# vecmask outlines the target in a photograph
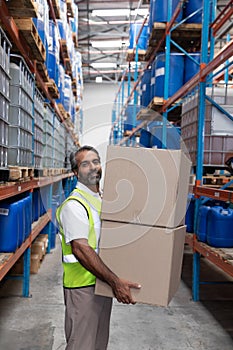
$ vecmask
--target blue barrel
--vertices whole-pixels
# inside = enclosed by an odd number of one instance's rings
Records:
[[[226,209],[220,206],[216,206],[211,208],[208,214],[207,229],[207,243],[212,246],[221,248],[229,248],[233,247],[233,209],[228,208]]]
[[[16,202],[18,202],[19,220],[19,246],[23,243],[26,238],[26,234],[25,236],[26,230],[26,202],[24,198],[23,198]]]
[[[153,10],[152,19],[153,23],[156,22],[167,22],[168,20],[168,11],[169,1],[167,0],[150,0],[154,2],[153,3],[152,10]],[[179,0],[172,0],[172,14],[173,14],[176,8],[179,3]],[[176,20],[178,22],[182,20],[183,12],[182,8]]]
[[[59,77],[58,84],[59,95],[59,99],[57,99],[57,103],[65,104],[64,103],[64,87],[65,81],[64,83],[65,79],[65,70],[62,64],[59,64],[59,75],[58,73]]]
[[[124,131],[131,130],[141,123],[141,121],[138,121],[135,119],[137,115],[141,109],[143,107],[136,105],[128,105],[125,110],[125,116],[124,127]]]
[[[48,210],[49,208],[49,187],[47,186],[45,186],[40,188],[40,216],[44,215]]]
[[[59,47],[58,34],[56,25],[53,20],[49,20],[49,37],[48,54],[46,59],[46,63],[48,72],[50,78],[54,80],[57,86],[58,86],[59,72]]]
[[[151,69],[146,69],[143,74],[141,81],[141,95],[140,102],[141,106],[147,107],[149,104],[151,100]]]
[[[153,12],[154,1],[151,0],[150,3],[149,17],[148,32],[149,36],[152,33],[154,20],[154,10]]]
[[[190,80],[193,76],[199,72],[200,68],[200,61],[201,57],[200,53],[193,53],[188,56],[187,55],[185,55],[184,62],[184,83],[185,83]],[[193,61],[189,56],[191,56],[196,62]]]
[[[183,54],[175,53],[171,53],[170,58],[169,56],[170,62],[169,76],[168,97],[170,97],[183,86],[184,59],[184,55]],[[156,57],[155,68],[155,77],[156,75],[155,82],[155,96],[162,97],[164,97],[164,92],[165,70],[165,54],[163,53],[164,54],[160,54]]]
[[[39,189],[34,189],[34,190],[32,194],[32,219],[33,221],[37,221],[39,219],[40,215],[40,210],[41,212],[40,205],[41,203],[40,198],[40,193]]]
[[[187,17],[199,9],[202,8],[203,2],[203,0],[190,0],[185,3],[184,12],[185,19]],[[202,23],[202,10],[196,14],[188,19],[186,22],[187,23]]]
[[[132,49],[135,47],[136,47],[136,40],[142,25],[141,23],[132,23],[131,25],[130,23],[129,39],[130,41],[129,48]],[[139,48],[137,49],[146,50],[147,48],[148,30],[148,25],[144,25],[144,26],[140,35],[137,46]]]
[[[151,134],[149,130],[147,129],[141,129],[140,134],[140,144],[142,147],[151,148]]]
[[[64,25],[63,20],[59,19],[57,19],[57,22],[59,31],[60,37],[62,40],[66,40],[67,39],[66,34],[65,26]]]
[[[64,106],[65,110],[69,113],[71,112],[71,90],[72,92],[71,83],[71,77],[67,74],[65,74],[64,85]]]
[[[25,239],[29,236],[31,232],[32,218],[32,196],[28,195],[28,196],[24,198],[24,202],[25,206],[24,205],[25,222]]]
[[[0,207],[0,225],[1,229],[0,238],[0,252],[15,252],[15,251],[19,246],[19,230],[20,210],[18,202],[9,203],[5,203],[1,202]]]
[[[155,61],[156,63],[155,59],[152,63],[151,70],[151,75],[150,79],[151,83],[150,92],[150,100],[152,100],[155,95]]]
[[[201,205],[198,211],[197,220],[197,225],[196,232],[198,240],[205,243],[207,240],[207,226],[208,214],[211,208],[210,206],[202,205]]]
[[[188,197],[187,205],[186,210],[185,220],[186,230],[187,232],[192,233],[194,232],[194,221],[195,203],[195,199],[193,194],[189,194]]]
[[[151,128],[151,147],[163,148],[172,149],[176,149],[176,150],[180,149],[180,128],[178,127],[170,126],[166,127],[166,148],[163,142],[162,138],[163,133],[163,129],[161,125],[155,125],[155,126]]]
[[[152,136],[151,132],[154,126],[158,125],[158,123],[157,121],[153,121],[149,123],[144,128],[140,130],[140,144],[142,147],[151,148],[151,136]]]

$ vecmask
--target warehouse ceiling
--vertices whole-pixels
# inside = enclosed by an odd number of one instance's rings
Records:
[[[124,68],[127,67],[126,56],[128,47],[129,33],[129,29],[130,23],[139,20],[143,21],[144,16],[137,12],[149,13],[149,0],[134,0],[124,1],[120,0],[116,1],[108,0],[109,1],[89,0],[75,0],[78,6],[79,14],[79,26],[78,41],[79,49],[82,55],[83,67],[83,73],[84,81],[91,81],[99,78],[108,81],[118,81]]]
[[[78,40],[79,50],[82,54],[83,70],[83,77],[85,82],[99,80],[116,82],[120,80],[122,72],[129,64],[126,59],[129,40],[129,26],[136,21],[143,21],[146,15],[149,11],[149,0],[132,0],[126,1],[122,0],[114,1],[110,0],[106,1],[94,0],[75,0],[79,11],[79,27]],[[226,42],[226,34],[232,31],[233,23],[232,15],[216,38],[218,48],[220,49]],[[231,1],[228,0],[217,0],[217,15],[221,12],[226,5]],[[134,67],[131,61],[131,69]]]

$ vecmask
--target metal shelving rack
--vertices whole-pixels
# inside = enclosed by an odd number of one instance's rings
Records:
[[[217,0],[212,0],[212,23],[209,23],[210,13],[210,7],[209,0],[203,0],[203,15],[201,36],[202,42],[200,70],[184,85],[172,96],[168,98],[168,91],[169,75],[165,73],[164,99],[163,104],[157,111],[163,115],[163,143],[166,144],[166,135],[165,131],[167,118],[167,114],[170,108],[174,108],[174,104],[177,105],[184,96],[198,86],[200,91],[199,98],[198,127],[198,146],[197,155],[196,182],[193,191],[197,199],[195,207],[195,222],[196,220],[199,203],[198,197],[206,197],[216,199],[230,203],[233,203],[233,192],[225,189],[208,188],[202,185],[203,165],[204,129],[205,101],[206,81],[210,82],[214,79],[221,79],[224,75],[224,71],[233,64],[227,60],[232,57],[233,47],[233,40],[229,41],[213,59],[213,53],[215,42],[215,35],[229,19],[233,12],[233,1],[230,0],[218,16],[215,19],[215,11]],[[221,249],[213,248],[203,243],[198,241],[195,234],[187,234],[186,238],[186,242],[191,248],[193,252],[193,275],[192,280],[193,298],[194,302],[199,300],[200,277],[200,259],[201,255],[220,268],[229,275],[233,277],[233,257],[222,253]],[[150,51],[149,59],[146,65],[145,70],[150,65],[161,45],[166,41],[166,65],[165,71],[169,73],[169,55],[171,42],[175,44],[171,37],[171,33],[174,28],[175,19],[177,18],[184,1],[180,1],[173,15],[171,13],[171,0],[168,0],[168,21],[166,24],[166,29],[158,44],[154,49]],[[134,135],[148,123],[148,121],[144,121],[118,142],[119,145],[127,145]],[[131,92],[124,107],[129,103],[133,96],[133,94],[141,79],[142,73],[135,82]],[[208,61],[209,28],[210,30],[210,61]],[[112,126],[116,125],[121,116],[121,112]],[[224,69],[219,67],[224,64]],[[188,55],[186,51],[182,51]],[[216,69],[218,71],[213,74]],[[120,95],[120,87],[118,93]]]
[[[30,263],[31,245],[33,241],[48,224],[48,242],[47,253],[49,253],[51,248],[50,243],[52,212],[52,199],[53,187],[58,184],[61,198],[64,192],[62,182],[65,188],[67,181],[70,189],[69,181],[74,175],[68,172],[68,173],[60,175],[49,176],[41,178],[33,178],[27,181],[4,184],[0,186],[0,201],[13,197],[26,192],[32,195],[33,190],[47,186],[49,191],[48,200],[48,208],[46,213],[39,217],[38,221],[32,223],[32,228],[28,238],[22,243],[14,253],[0,253],[0,282],[5,277],[13,266],[22,255],[24,257],[23,272],[23,276],[15,276],[11,278],[21,279],[23,283],[23,290],[22,294],[25,298],[30,296],[29,290],[30,280]],[[59,109],[55,101],[51,95],[47,85],[45,84],[41,75],[37,68],[37,64],[36,60],[31,58],[29,45],[22,36],[13,18],[10,14],[5,0],[1,1],[0,22],[4,27],[7,32],[10,39],[25,60],[30,70],[35,76],[35,78],[42,89],[44,95],[48,100],[55,112],[59,121],[64,124],[67,131],[73,140],[74,144],[78,144],[78,138],[73,131],[72,125],[66,123],[66,120]],[[50,16],[56,24],[56,16],[53,5],[52,0],[48,0],[48,3],[50,11]]]
[[[40,217],[37,221],[32,224],[32,229],[30,235],[14,253],[0,253],[0,281],[3,279],[15,263],[23,254],[24,256],[24,263],[23,274],[21,278],[23,282],[23,293],[22,293],[24,297],[29,297],[30,271],[30,248],[33,241],[39,234],[45,226],[51,222],[52,216],[52,206],[51,202],[52,196],[52,189],[53,185],[59,183],[61,188],[62,181],[70,179],[73,175],[73,173],[64,174],[56,176],[52,176],[44,178],[34,179],[20,183],[15,183],[0,187],[0,201],[20,194],[26,192],[32,192],[34,189],[39,188],[46,186],[49,186],[49,198],[48,209],[46,213]],[[49,227],[48,234],[48,241],[50,242],[51,229]],[[50,251],[50,244],[48,244],[47,253],[51,252]]]

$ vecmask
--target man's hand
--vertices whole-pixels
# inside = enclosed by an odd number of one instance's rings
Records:
[[[73,240],[71,243],[72,248],[72,252],[83,266],[97,277],[103,281],[110,285],[113,291],[114,295],[118,301],[127,304],[135,304],[136,302],[132,299],[130,288],[140,289],[142,287],[138,284],[120,278],[110,270],[96,253],[89,245],[86,239],[80,239],[78,240]]]
[[[114,285],[112,285],[113,292],[115,296],[119,303],[120,302],[126,304],[134,304],[136,303],[133,299],[132,297],[130,288],[140,289],[141,287],[139,284],[135,283],[119,278],[115,281],[114,280]]]

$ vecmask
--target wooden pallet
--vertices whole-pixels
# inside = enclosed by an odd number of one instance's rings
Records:
[[[59,92],[58,88],[53,79],[49,79],[49,82],[46,82],[45,84],[47,87],[50,94],[52,98],[56,99],[59,98]]]
[[[197,51],[200,50],[201,44],[201,40],[202,24],[192,23],[185,23],[180,25],[175,29],[171,31],[171,38],[179,45],[190,52],[193,50]],[[154,22],[152,32],[149,41],[149,46],[146,53],[145,59],[148,60],[155,48],[159,43],[163,37],[165,33],[166,27],[166,23],[160,22]],[[164,51],[165,45],[165,40],[159,49]]]
[[[0,269],[6,264],[11,257],[12,257],[13,253],[0,253]]]
[[[129,62],[131,61],[135,61],[136,50],[132,49],[129,49],[127,52],[126,60]],[[146,54],[146,50],[140,50],[139,48],[138,53],[138,61],[142,62],[145,61]]]
[[[63,120],[65,120],[71,116],[68,115],[70,114],[65,111],[67,110],[65,110],[63,105],[62,104],[58,104],[58,108],[63,118]]]
[[[68,50],[67,41],[63,39],[60,39],[60,53],[65,67],[66,73],[70,75],[72,78],[72,67]]]
[[[9,173],[10,171],[9,179],[10,181],[23,180],[27,180],[31,179],[34,175],[34,168],[27,167],[15,166],[9,166]]]
[[[37,11],[38,5],[32,0],[11,0],[6,2],[6,5],[10,14],[13,18],[23,18],[21,17],[28,18],[37,18]]]
[[[44,63],[42,62],[36,62],[36,68],[40,75],[44,83],[45,82],[49,82],[49,77],[47,69]]]
[[[203,186],[217,187],[221,187],[229,182],[233,180],[233,176],[215,175],[207,175],[202,177],[203,181]],[[229,185],[229,188],[231,188],[233,187],[233,183],[232,185]]]
[[[72,38],[75,48],[78,48],[78,39],[76,33],[72,33]]]
[[[148,107],[148,108],[158,112],[161,113],[162,113],[162,107],[164,103],[164,101],[163,97],[157,97],[155,96],[150,103]],[[171,121],[175,122],[179,122],[181,118],[181,105],[177,105],[173,110],[168,113],[168,120]]]
[[[139,120],[143,121],[145,120],[150,121],[154,120],[158,121],[162,121],[162,115],[156,111],[152,109],[148,108],[147,108],[140,110],[138,114],[137,115],[136,119]]]
[[[34,24],[31,18],[15,18],[15,22],[20,32],[30,47],[30,52],[32,55],[32,57],[40,62],[44,62],[46,58],[46,51],[42,41]]]

